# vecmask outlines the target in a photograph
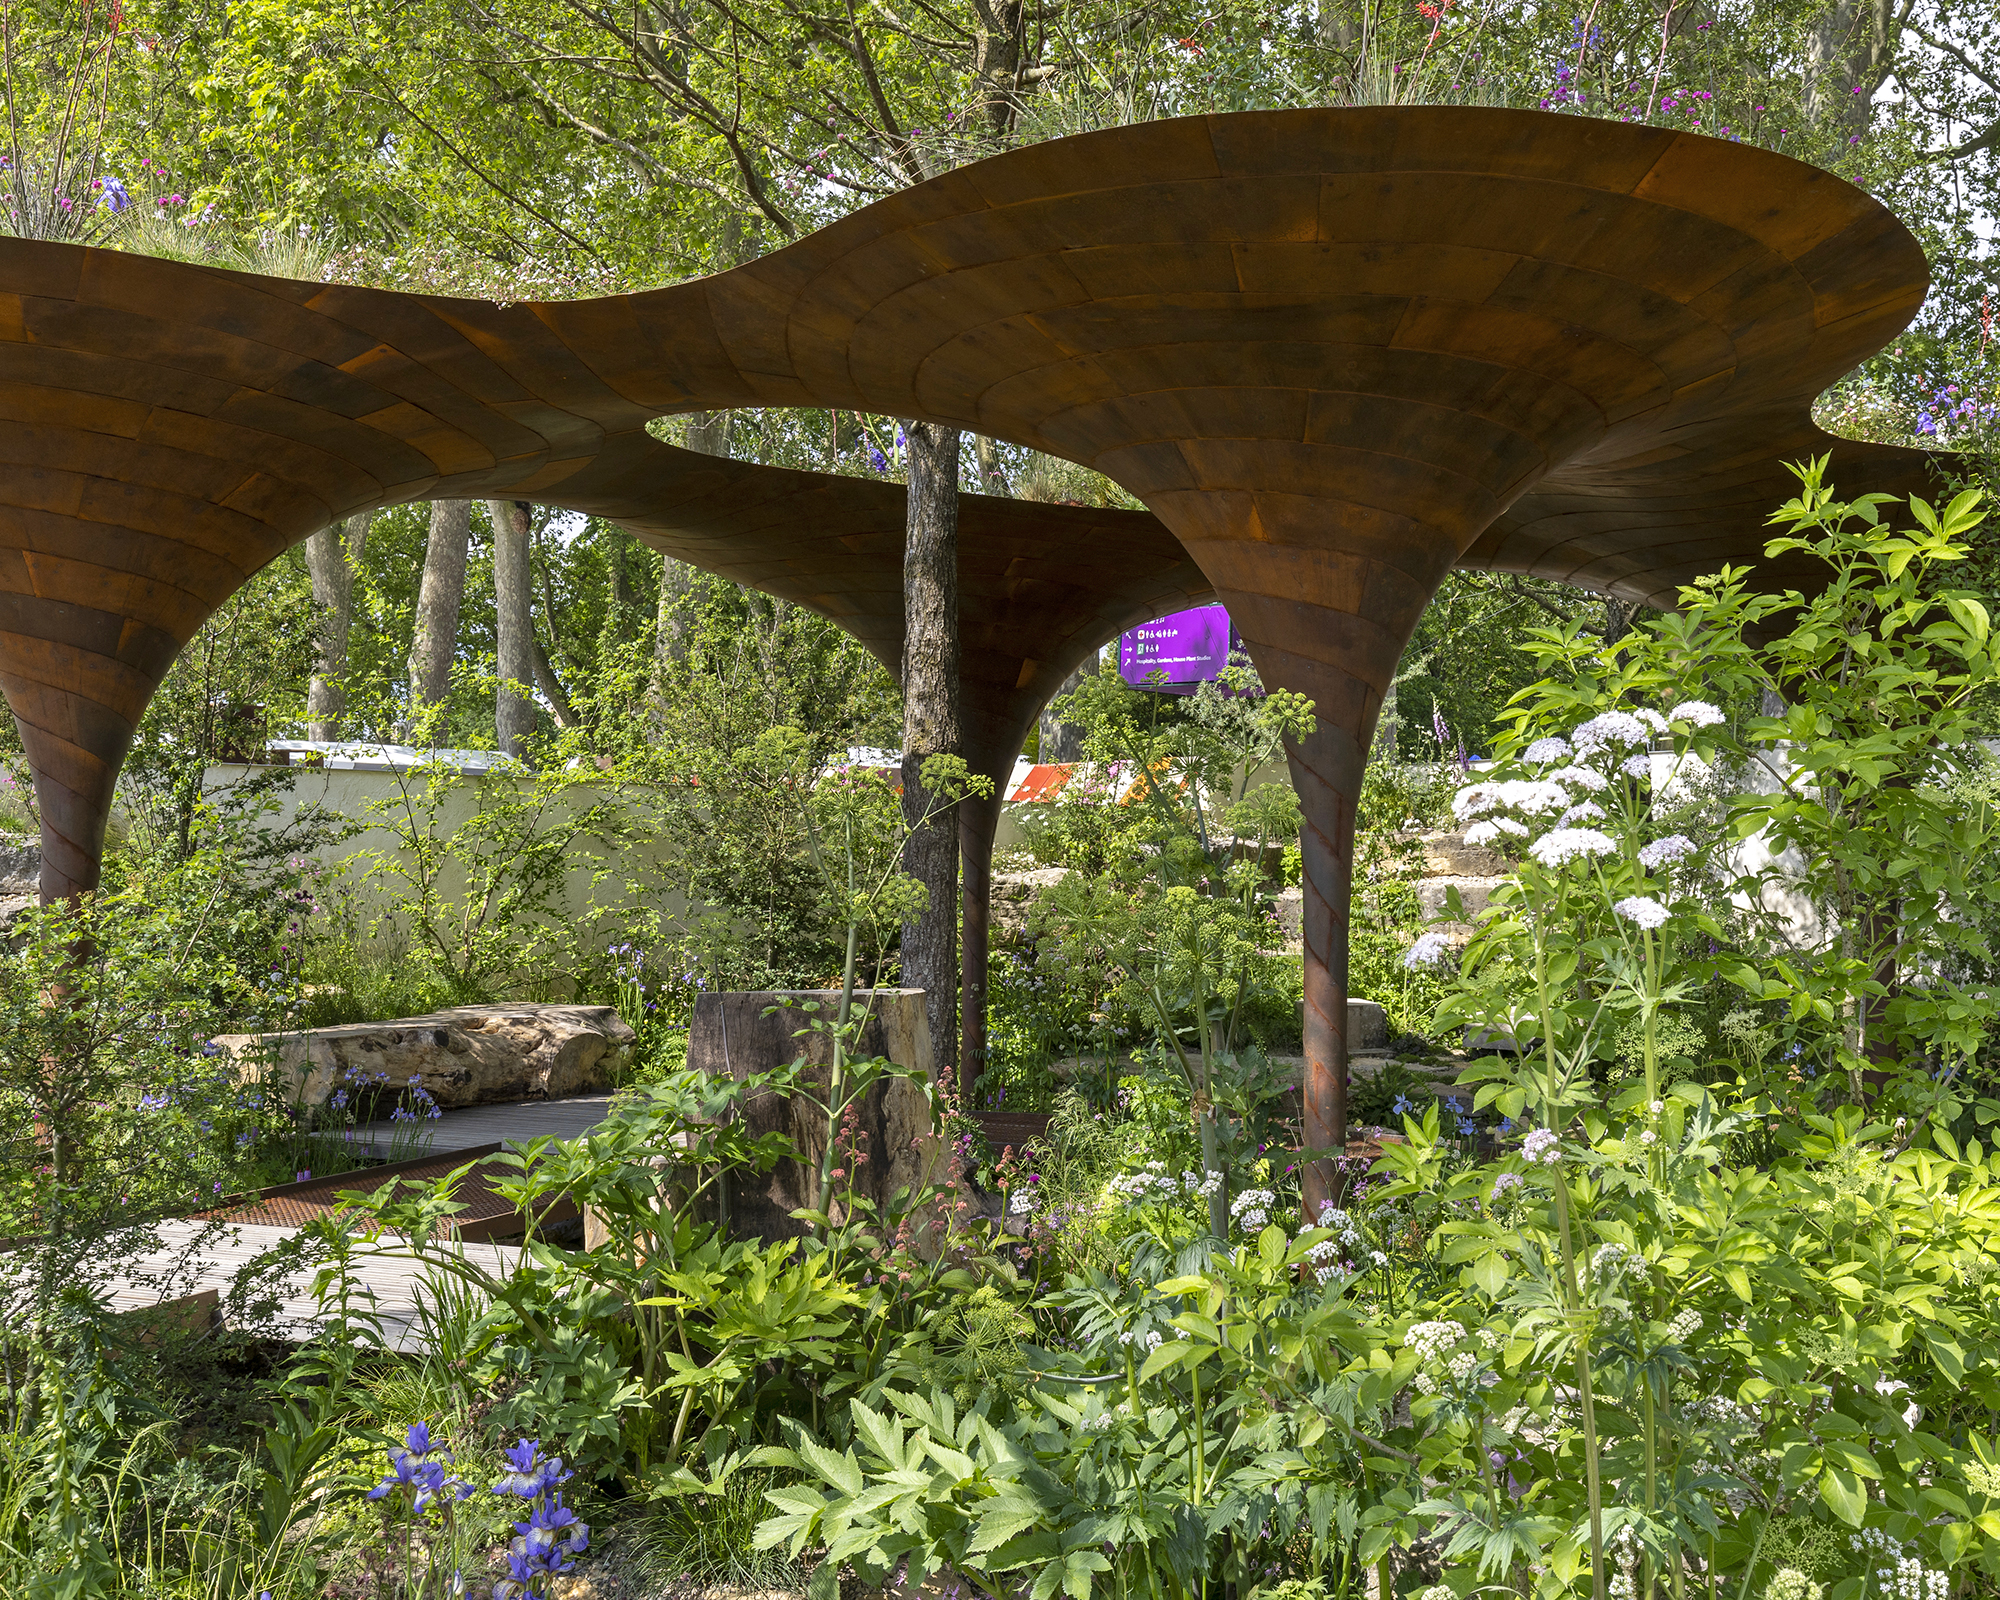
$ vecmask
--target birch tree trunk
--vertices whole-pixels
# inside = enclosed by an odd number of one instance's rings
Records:
[[[958,1066],[958,832],[955,811],[948,809],[916,827],[932,802],[921,782],[921,764],[930,755],[959,753],[961,737],[957,545],[959,431],[940,425],[908,423],[908,501],[904,568],[905,622],[902,680],[905,714],[902,780],[905,820],[913,826],[904,849],[904,868],[929,891],[925,910],[902,929],[903,982],[926,990],[926,1009],[938,1079],[946,1082]]]
[[[410,703],[403,738],[418,737],[424,708],[442,702],[449,693],[451,668],[455,655],[469,544],[471,501],[434,501],[416,614],[415,630],[409,660]]]
[[[535,729],[538,711],[530,690],[537,679],[531,599],[530,545],[531,513],[526,501],[489,500],[487,504],[493,532],[497,656],[496,733],[498,748],[511,758],[525,759],[527,739]]]
[[[345,684],[355,570],[363,556],[367,533],[375,513],[366,512],[329,525],[307,539],[305,553],[312,595],[322,623],[307,700],[307,738],[327,742],[339,738],[348,698]]]
[[[693,568],[663,554],[656,613],[655,663],[652,687],[656,700],[665,694],[669,670],[686,659],[691,620],[688,603],[693,589]],[[723,457],[730,456],[734,414],[727,411],[697,411],[687,416],[686,445],[692,451]]]

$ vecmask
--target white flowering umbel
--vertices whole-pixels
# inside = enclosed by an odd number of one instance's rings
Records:
[[[1822,1600],[1823,1591],[1822,1586],[1814,1582],[1805,1574],[1793,1568],[1779,1568],[1764,1590],[1764,1600]]]
[[[1266,1189],[1248,1189],[1232,1198],[1229,1209],[1232,1219],[1247,1233],[1260,1233],[1269,1223],[1271,1209],[1277,1201],[1273,1191]]]
[[[1948,1600],[1952,1583],[1945,1572],[1928,1570],[1907,1545],[1879,1528],[1864,1528],[1850,1538],[1850,1548],[1873,1568],[1871,1590],[1885,1600]]]

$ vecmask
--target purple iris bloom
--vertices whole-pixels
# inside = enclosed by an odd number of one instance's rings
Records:
[[[500,1481],[492,1485],[494,1492],[511,1495],[526,1500],[535,1498],[554,1489],[574,1475],[564,1469],[560,1456],[542,1456],[538,1441],[524,1438],[503,1453],[508,1470]]]
[[[1920,436],[1926,436],[1935,435],[1936,431],[1935,421],[1929,411],[1919,411],[1915,432]]]

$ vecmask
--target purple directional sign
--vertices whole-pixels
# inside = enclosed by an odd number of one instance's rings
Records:
[[[1166,693],[1192,694],[1201,682],[1215,679],[1227,665],[1235,638],[1225,606],[1215,604],[1165,615],[1122,634],[1119,643],[1120,672],[1125,682],[1136,688],[1156,688],[1145,681],[1155,670],[1164,673]]]

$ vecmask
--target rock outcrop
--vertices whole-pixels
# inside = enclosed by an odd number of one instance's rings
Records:
[[[336,1092],[392,1094],[418,1083],[443,1108],[558,1098],[605,1087],[628,1060],[636,1035],[613,1007],[542,1004],[497,1004],[459,1007],[419,1017],[339,1026],[294,1033],[220,1036],[212,1042],[225,1054],[275,1081],[287,1096],[309,1106],[323,1106]]]
[[[996,871],[992,874],[990,905],[991,927],[995,935],[1023,936],[1028,932],[1030,916],[1045,893],[1065,878],[1071,870],[1057,865],[1020,871]]]

